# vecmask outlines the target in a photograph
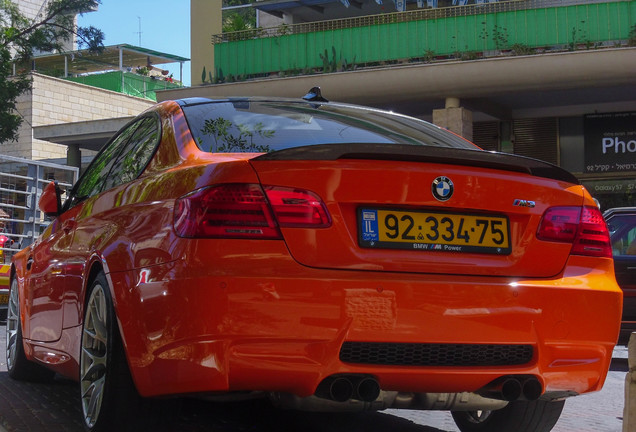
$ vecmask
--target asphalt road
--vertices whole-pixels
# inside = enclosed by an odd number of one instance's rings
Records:
[[[165,422],[162,430],[185,432],[278,432],[282,430],[312,432],[385,432],[398,430],[402,432],[459,432],[448,412],[391,410],[375,413],[353,414],[317,414],[275,410],[261,402],[222,404],[193,400],[179,400],[169,406],[174,408],[169,421]],[[56,379],[52,383],[40,384],[17,382],[8,377],[5,358],[6,330],[4,325],[0,326],[0,432],[3,426],[8,432],[83,432],[77,384],[63,379]],[[563,413],[553,432],[621,432],[624,401],[624,382],[627,368],[625,347],[618,347],[614,353],[614,360],[605,385],[602,391],[568,399]]]

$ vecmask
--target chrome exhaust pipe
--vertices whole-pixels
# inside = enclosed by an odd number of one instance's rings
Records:
[[[514,401],[518,399],[522,396],[522,384],[520,380],[513,376],[509,377],[502,377],[494,381],[477,393],[485,397],[506,401]]]
[[[381,391],[380,386],[376,379],[369,377],[363,377],[356,385],[354,397],[359,400],[366,402],[372,402],[376,400],[379,396]]]
[[[344,377],[334,378],[329,387],[329,394],[331,399],[338,402],[345,402],[353,397],[354,389],[353,383],[347,378]]]
[[[539,380],[535,377],[531,377],[523,382],[522,387],[522,392],[525,399],[532,401],[539,399],[543,392],[542,386]]]
[[[324,379],[317,388],[315,395],[320,398],[327,399],[338,402],[344,402],[350,400],[354,394],[354,385],[352,381],[346,377],[342,376],[333,376]]]
[[[328,377],[323,380],[318,387],[315,393],[317,397],[338,402],[344,402],[352,400],[358,400],[364,402],[372,402],[377,400],[381,392],[380,386],[377,380],[371,376],[350,374],[352,375],[337,375]]]
[[[509,378],[504,381],[501,386],[501,394],[504,400],[509,401],[514,401],[520,398],[522,394],[522,387],[521,382],[517,379],[513,378]]]

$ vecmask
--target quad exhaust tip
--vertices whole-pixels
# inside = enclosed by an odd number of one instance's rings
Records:
[[[478,393],[486,397],[508,401],[513,401],[522,399],[532,401],[539,399],[543,392],[543,388],[541,383],[535,376],[506,376],[495,380]]]
[[[325,378],[320,384],[315,392],[315,396],[337,402],[346,402],[352,400],[367,402],[376,401],[380,395],[381,389],[378,381],[374,377],[367,375],[345,374],[347,375],[335,375]],[[526,375],[512,376],[499,377],[477,393],[481,396],[504,401],[526,400],[533,401],[538,399],[543,393],[543,387],[541,383],[535,376]]]
[[[361,375],[355,375],[343,375],[331,376],[324,379],[319,386],[315,394],[318,397],[331,400],[338,402],[345,402],[349,400],[359,400],[365,402],[373,402],[379,397],[381,389],[377,380],[371,376]]]

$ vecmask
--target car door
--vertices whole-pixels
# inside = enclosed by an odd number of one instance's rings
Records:
[[[29,321],[25,323],[24,333],[30,340],[46,342],[59,340],[61,334],[62,310],[64,287],[64,263],[68,257],[67,253],[72,239],[73,212],[66,212],[53,221],[34,245],[32,254],[27,261],[27,268],[29,272],[28,286],[26,302],[29,309]]]
[[[138,126],[136,121],[120,133],[101,150],[72,189],[60,215],[50,224],[33,246],[33,252],[27,264],[30,269],[26,302],[30,312],[28,320],[25,324],[25,333],[30,340],[46,342],[56,341],[60,338],[63,325],[65,310],[78,311],[78,296],[68,287],[82,284],[82,270],[88,257],[81,251],[71,247],[75,236],[78,218],[90,215],[90,208],[85,205],[90,202],[90,198],[99,192],[118,155]]]
[[[156,115],[149,114],[130,125],[114,142],[114,151],[107,152],[108,162],[91,174],[90,186],[85,190],[80,186],[77,193],[86,197],[76,206],[81,208],[74,220],[74,235],[69,250],[69,258],[65,288],[65,297],[69,301],[65,303],[63,327],[67,328],[82,324],[82,293],[85,286],[92,257],[103,257],[104,249],[109,246],[113,249],[122,248],[121,244],[112,245],[116,242],[127,243],[121,233],[126,231],[125,218],[121,217],[121,201],[123,190],[114,189],[137,178],[143,171],[152,157],[160,139],[161,130],[159,120]],[[93,184],[93,175],[100,180]]]

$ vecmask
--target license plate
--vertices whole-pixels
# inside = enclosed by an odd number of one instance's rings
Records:
[[[361,208],[358,213],[359,243],[361,247],[454,252],[473,253],[485,253],[506,255],[511,253],[509,237],[509,223],[507,217],[498,215],[467,214],[408,210]]]
[[[9,295],[7,294],[0,294],[0,303],[1,305],[8,304],[9,299]]]

